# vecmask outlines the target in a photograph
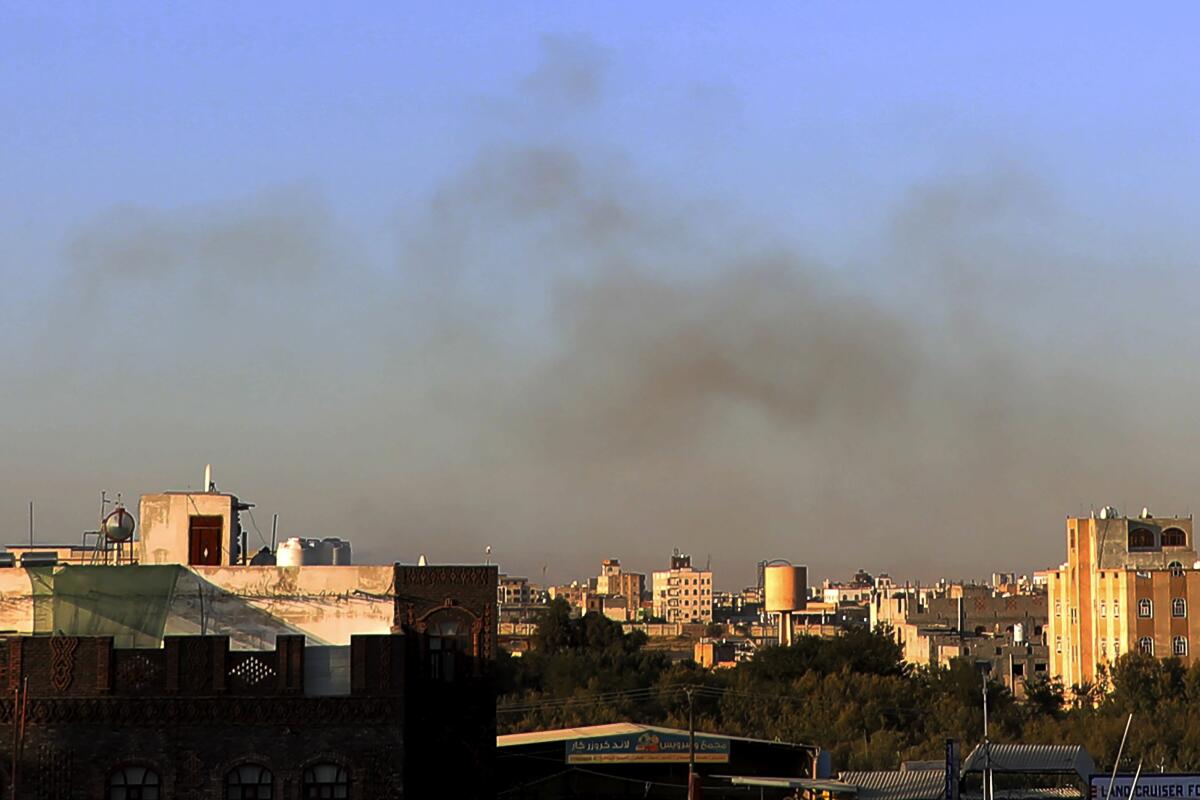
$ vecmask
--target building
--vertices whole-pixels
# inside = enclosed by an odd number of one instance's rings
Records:
[[[1046,599],[1042,593],[1008,594],[984,585],[941,582],[929,588],[893,587],[887,592],[877,592],[871,601],[870,622],[873,629],[881,625],[890,629],[903,650],[903,656],[908,663],[923,666],[948,664],[953,658],[968,658],[987,668],[993,678],[1002,682],[1017,696],[1023,696],[1025,681],[1031,678],[1044,678],[1049,676],[1049,655],[1045,640],[1047,620]]]
[[[502,606],[517,606],[528,605],[533,602],[534,591],[527,578],[500,574],[498,578],[497,593],[497,602]]]
[[[685,730],[621,722],[566,729],[507,734],[498,737],[497,790],[505,797],[521,800],[547,800],[569,797],[579,800],[608,800],[615,797],[682,798],[680,787],[688,784],[689,733]],[[746,738],[698,731],[695,737],[696,769],[704,798],[747,798],[746,789],[729,785],[726,775],[812,775],[817,766],[819,747]]]
[[[1047,571],[1049,623],[1047,629],[1047,644],[1051,646],[1051,674],[1068,686],[1095,682],[1101,678],[1099,667],[1134,649],[1159,657],[1176,656],[1189,665],[1193,659],[1191,644],[1200,641],[1200,615],[1192,613],[1191,601],[1200,602],[1200,578],[1191,517],[1155,517],[1146,510],[1136,518],[1121,517],[1113,508],[1105,508],[1097,515],[1066,519],[1066,561],[1056,570]]]
[[[713,622],[713,598],[712,571],[698,570],[691,565],[691,557],[676,550],[672,556],[670,569],[652,573],[653,615],[668,622],[709,623]]]
[[[28,686],[26,732],[12,771],[14,733],[11,713],[0,718],[0,783],[5,794],[47,800],[75,798],[354,797],[493,796],[497,568],[493,566],[308,564],[297,547],[294,564],[250,564],[238,515],[247,508],[236,497],[215,492],[147,495],[141,504],[140,536],[122,542],[122,563],[106,542],[87,563],[61,563],[55,558],[0,562],[0,688],[12,695]],[[285,561],[281,549],[265,548],[272,560]]]
[[[622,621],[639,619],[641,603],[645,593],[645,575],[641,573],[629,572],[623,570],[618,559],[613,558],[602,561],[601,573],[596,580],[596,593],[602,596],[621,596],[626,610],[623,615],[609,615],[613,618],[623,617]]]

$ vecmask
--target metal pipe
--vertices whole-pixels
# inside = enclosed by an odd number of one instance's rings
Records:
[[[1121,758],[1131,724],[1133,715],[1130,712],[1114,763],[1110,781],[1105,796],[1105,800],[1110,800]],[[1133,800],[1131,795],[1130,800]]]

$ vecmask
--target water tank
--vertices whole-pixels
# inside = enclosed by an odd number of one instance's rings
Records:
[[[807,601],[807,566],[796,566],[785,563],[768,565],[764,569],[765,610],[769,612],[784,612],[804,609]]]
[[[297,567],[304,564],[304,544],[301,539],[293,537],[285,540],[278,547],[276,553],[276,563],[278,566]]]
[[[333,554],[333,546],[326,540],[309,539],[305,541],[304,565],[324,566],[332,564]]]
[[[27,551],[21,555],[20,564],[22,568],[56,566],[58,563],[58,554],[54,551]]]
[[[0,567],[11,567],[15,566],[16,560],[15,555],[10,552],[0,552]]]
[[[346,566],[352,564],[352,554],[350,542],[336,538],[328,538],[323,541],[330,544],[332,551],[331,565]]]
[[[1023,643],[1025,639],[1024,626],[1021,622],[1014,625],[1013,632],[1013,639],[1014,643],[1019,644]]]

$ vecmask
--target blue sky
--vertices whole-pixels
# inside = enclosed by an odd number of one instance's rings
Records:
[[[478,516],[450,514],[441,500],[411,512],[425,525],[448,514],[457,520],[444,558],[466,558],[489,536],[478,519],[505,518],[516,569],[536,573],[536,554],[551,533],[536,500],[544,464],[471,425],[509,425],[471,398],[492,392],[518,399],[554,353],[581,348],[577,307],[558,297],[563,285],[591,284],[605,259],[670,284],[720,277],[751,254],[785,250],[796,263],[819,264],[815,279],[913,325],[922,359],[1000,360],[1023,381],[1045,389],[1062,363],[1113,362],[1172,377],[1195,352],[1194,292],[1200,186],[1200,86],[1193,6],[1092,4],[635,4],[131,3],[108,5],[10,3],[0,10],[1,333],[10,341],[8,451],[0,520],[19,515],[29,494],[47,497],[44,518],[64,536],[89,523],[92,488],[161,489],[201,461],[224,459],[251,490],[324,526],[343,524],[294,486],[327,485],[331,475],[288,464],[296,484],[265,478],[256,454],[307,433],[320,461],[361,465],[371,489],[334,481],[329,491],[352,497],[387,490],[387,474],[483,490]],[[529,174],[503,154],[541,148],[580,168],[582,214],[617,206],[642,226],[604,241],[554,239],[574,218],[552,209],[510,218],[512,197],[489,183]],[[695,515],[681,486],[644,496],[641,511],[605,524],[667,529],[664,540],[624,533],[613,541],[647,559],[676,545],[738,556],[716,531],[685,540]],[[797,508],[764,465],[783,456],[748,448],[734,458],[763,471],[735,500],[767,506],[762,557],[774,557],[821,497],[855,495],[854,467]],[[1115,468],[1029,500],[1046,519],[1049,543],[1036,556],[1056,560],[1060,514],[1130,484]],[[381,558],[419,547],[419,531],[379,536],[381,510],[353,531]],[[214,359],[229,359],[242,398],[198,405],[186,392],[222,373]],[[266,257],[313,266],[295,281],[245,267],[269,249],[277,222],[289,249]],[[502,463],[510,446],[514,480],[508,488],[477,487],[472,455],[487,450]],[[439,431],[427,441],[378,440],[387,402],[412,414],[395,424]],[[905,434],[862,454],[874,462],[910,450],[936,423],[909,419]],[[744,429],[740,411],[706,410],[707,447]],[[1049,389],[1031,412],[1014,396],[1007,420],[1058,418],[1060,397]],[[1184,506],[1188,493],[1146,474],[1128,489]],[[118,374],[119,400],[79,408],[76,393]],[[449,288],[421,271],[433,250],[460,266]],[[178,265],[157,276],[112,262],[145,252]],[[218,304],[189,277],[191,269],[229,281],[230,302]],[[329,394],[298,375],[316,363],[347,388]],[[846,457],[857,449],[823,429],[800,438]],[[175,453],[144,436],[175,424],[186,434]],[[1110,303],[1104,323],[1064,324],[1064,315]],[[1166,430],[1149,427],[1174,460],[1194,457]],[[629,463],[597,465],[615,497]],[[831,572],[857,567],[855,554],[819,553]],[[398,454],[409,446],[448,470],[428,472]],[[129,453],[118,460],[69,463],[78,451]],[[225,330],[179,367],[215,318]],[[966,374],[939,375],[945,398],[972,381]],[[565,574],[610,554],[599,548],[561,566]],[[1142,418],[1115,424],[1130,440],[1148,435]],[[897,549],[894,573],[925,568]],[[1174,421],[1187,411],[1173,401],[1153,416]],[[590,493],[584,480],[559,488],[566,498]],[[989,565],[965,555],[951,567],[984,571]],[[564,511],[548,514],[555,525],[587,522]],[[907,493],[878,475],[863,486]],[[972,488],[971,500],[986,503],[988,478]],[[986,555],[1016,559],[1022,542]],[[446,317],[473,324],[444,332]],[[1019,451],[1004,476],[1021,475]],[[720,480],[715,462],[698,482]]]

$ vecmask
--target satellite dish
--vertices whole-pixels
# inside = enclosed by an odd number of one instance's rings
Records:
[[[101,525],[101,531],[109,541],[119,543],[128,541],[132,538],[136,525],[134,518],[124,507],[118,507],[104,518]]]

